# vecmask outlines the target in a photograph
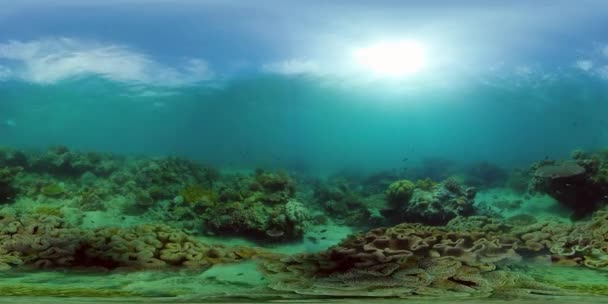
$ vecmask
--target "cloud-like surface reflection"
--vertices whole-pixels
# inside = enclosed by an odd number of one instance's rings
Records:
[[[51,84],[63,80],[81,76],[93,75],[100,76],[113,81],[152,84],[158,84],[170,86],[197,82],[211,79],[212,74],[204,60],[192,58],[184,61],[183,65],[179,67],[174,67],[161,64],[145,54],[121,45],[109,44],[66,38],[51,38],[46,39],[27,41],[11,41],[0,44],[0,78],[15,78],[41,84]]]

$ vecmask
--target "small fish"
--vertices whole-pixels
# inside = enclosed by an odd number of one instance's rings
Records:
[[[325,240],[328,238],[324,236],[320,238],[322,239],[320,240]]]
[[[327,229],[323,229],[319,232],[322,233],[326,233],[327,231]]]
[[[410,159],[408,157],[404,157],[402,160],[402,162],[406,162]]]

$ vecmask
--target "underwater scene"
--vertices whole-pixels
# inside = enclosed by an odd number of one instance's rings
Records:
[[[608,35],[608,4],[603,1],[407,1],[215,1],[126,0],[122,1],[7,1],[0,11],[0,303],[364,303],[547,303],[608,303]]]

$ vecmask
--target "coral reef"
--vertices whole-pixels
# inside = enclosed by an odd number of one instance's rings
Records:
[[[50,148],[44,153],[38,154],[36,153],[28,155],[28,169],[34,172],[38,172],[52,174],[58,176],[78,178],[86,172],[90,172],[98,176],[107,176],[118,169],[118,160],[111,155],[92,152],[75,152],[70,150],[64,146],[55,146]]]
[[[531,261],[545,258],[559,265],[576,265],[605,269],[608,265],[608,211],[598,211],[591,221],[572,224],[555,220],[539,221],[529,216],[514,218],[507,220],[479,216],[455,218],[444,227],[436,227],[417,224],[401,224],[388,228],[380,228],[352,235],[334,247],[320,253],[292,255],[277,261],[267,261],[263,267],[271,279],[270,288],[302,294],[330,296],[369,296],[402,297],[412,295],[443,295],[447,293],[484,295],[489,293],[518,292],[550,295],[560,293],[559,288],[542,284],[527,276],[511,271],[509,267],[524,259]]]
[[[50,184],[45,186],[41,187],[40,192],[44,195],[48,197],[58,197],[64,194],[66,191],[63,184]]]
[[[126,158],[108,154],[77,152],[62,146],[56,146],[42,152],[25,153],[9,149],[0,150],[0,198],[0,202],[11,202],[19,193],[27,197],[55,200],[62,200],[84,211],[91,211],[122,208],[123,213],[134,215],[143,215],[157,221],[169,221],[172,225],[197,233],[208,233],[240,235],[259,239],[286,240],[296,239],[302,236],[307,218],[306,206],[296,201],[295,180],[283,172],[271,172],[259,170],[250,175],[222,176],[216,169],[188,160],[174,157],[156,158]],[[129,203],[119,206],[107,206],[112,201],[125,201]],[[24,165],[23,170],[18,167],[4,167],[8,165]]]
[[[561,161],[545,161],[534,164],[530,169],[532,178],[530,181],[530,189],[548,194],[563,205],[574,211],[573,217],[581,217],[587,215],[596,210],[605,204],[608,193],[608,155],[605,153],[587,154],[582,152],[578,152],[573,154],[575,158],[571,160]]]
[[[249,203],[239,202],[224,204],[218,206],[207,210],[202,217],[206,229],[219,234],[238,235],[252,237],[257,239],[274,241],[299,239],[303,236],[306,225],[306,222],[309,218],[308,212],[303,204],[293,199],[284,204],[270,206],[260,202],[253,202]]]
[[[391,206],[396,207],[400,207],[403,203],[407,204],[412,197],[415,187],[416,189],[416,184],[408,180],[399,180],[389,185],[386,191],[386,196]]]
[[[109,178],[112,184],[116,185],[115,190],[125,195],[134,194],[137,205],[143,212],[150,208],[156,206],[160,201],[173,199],[177,196],[186,192],[188,187],[200,187],[210,189],[215,181],[220,178],[219,172],[214,169],[189,160],[172,157],[167,158],[149,159],[140,159],[130,162],[126,169],[112,174]]]
[[[61,218],[53,216],[22,216],[18,218],[10,214],[1,214],[0,222],[0,268],[7,269],[17,266],[24,266],[36,268],[54,268],[77,267],[114,269],[118,268],[141,269],[172,267],[204,268],[214,264],[238,261],[246,256],[252,257],[254,250],[243,247],[226,247],[219,245],[207,245],[178,230],[162,225],[143,225],[127,228],[108,227],[91,230],[85,230],[70,226]]]
[[[342,178],[335,177],[325,182],[319,182],[314,186],[313,201],[338,223],[350,226],[365,227],[381,223],[383,219],[379,217],[374,217],[374,210],[379,210],[384,208],[384,199],[381,192],[385,189],[379,191],[380,195],[372,193],[365,193],[355,182]]]
[[[224,235],[237,235],[252,238],[258,240],[269,240],[273,241],[294,240],[302,237],[309,216],[306,207],[295,198],[295,183],[291,177],[284,173],[268,172],[260,170],[248,176],[239,175],[227,176],[218,182],[216,188],[207,188],[200,185],[190,185],[180,191],[180,195],[171,200],[166,206],[162,206],[156,213],[159,217],[170,221],[174,225],[195,232]]]
[[[377,228],[365,233],[355,234],[329,250],[320,253],[295,255],[276,261],[267,262],[264,267],[272,279],[271,288],[303,294],[333,296],[374,296],[397,297],[412,295],[440,295],[448,293],[483,294],[503,289],[522,288],[548,294],[556,292],[556,288],[540,284],[529,278],[518,275],[500,267],[523,258],[518,252],[534,252],[541,255],[541,250],[537,246],[544,241],[539,238],[544,230],[537,227],[511,234],[512,226],[487,218],[479,217],[465,220],[460,218],[444,228],[434,227],[417,224],[402,224],[389,228]],[[538,233],[534,243],[528,233]],[[550,246],[545,246],[542,253],[547,253]]]
[[[27,155],[23,152],[9,147],[0,146],[0,166],[15,167],[28,167],[28,159]]]
[[[474,164],[462,179],[449,178],[437,183],[428,176],[408,180],[405,174],[383,172],[368,176],[351,173],[344,177],[332,176],[327,179],[261,170],[248,173],[221,174],[216,170],[193,161],[179,158],[121,157],[109,154],[76,152],[60,146],[41,152],[26,152],[5,148],[0,151],[0,269],[40,269],[104,271],[110,270],[185,269],[205,270],[214,265],[255,259],[259,261],[271,290],[317,296],[398,297],[421,295],[560,294],[560,289],[545,285],[515,269],[530,262],[608,270],[608,209],[600,209],[608,196],[608,153],[576,153],[570,161],[544,161],[514,174],[510,183],[501,169],[489,163]],[[221,245],[200,241],[233,236],[243,238],[234,242],[288,242],[320,252],[284,255],[250,247]],[[468,186],[492,187],[506,182],[522,192],[529,181],[529,189],[549,194],[538,195],[551,203],[551,212],[540,214],[537,208],[525,209],[538,202],[522,194],[508,196],[503,189],[484,190],[475,204],[476,189]],[[575,211],[576,215],[593,215],[577,221],[546,217],[557,215],[555,202],[549,196]],[[428,171],[434,176],[442,176],[453,169],[453,163],[431,161],[417,173]],[[353,234],[336,245],[337,240],[349,232],[368,231]],[[309,230],[310,225],[321,223],[327,226]]]
[[[405,222],[422,223],[434,225],[441,225],[458,216],[472,215],[475,211],[473,204],[476,191],[474,188],[463,186],[453,179],[448,179],[436,185],[425,180],[415,183],[405,180],[398,181],[392,184],[386,192],[387,198],[390,204],[390,209],[383,210],[383,213],[390,223],[398,223]]]
[[[17,194],[18,190],[13,183],[16,176],[22,169],[19,167],[0,167],[0,204],[7,203],[11,202]]]

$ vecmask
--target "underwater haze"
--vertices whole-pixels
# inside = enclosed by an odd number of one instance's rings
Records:
[[[596,302],[606,300],[608,256],[608,152],[608,4],[600,0],[478,1],[342,1],[126,0],[122,1],[26,0],[5,3],[0,11],[0,267],[8,279],[0,285],[0,302],[61,297],[103,302],[108,298],[135,301],[243,301],[406,298],[440,300],[552,300]]]
[[[605,145],[605,82],[608,54],[602,42],[605,6],[592,1],[574,4],[564,1],[541,1],[534,4],[516,3],[504,5],[467,1],[458,4],[384,1],[372,4],[364,1],[319,3],[188,1],[176,4],[165,1],[88,2],[62,1],[50,5],[35,0],[9,5],[0,16],[0,56],[2,143],[29,148],[60,144],[86,150],[156,155],[177,154],[220,165],[240,167],[281,166],[324,171],[345,167],[372,169],[399,167],[405,157],[412,163],[429,156],[465,161],[482,159],[506,165],[518,165],[547,157],[561,157],[576,149],[593,149]],[[352,50],[383,40],[414,39],[426,44],[426,69],[403,79],[387,78],[358,67],[351,55]],[[23,15],[37,21],[25,24]]]

